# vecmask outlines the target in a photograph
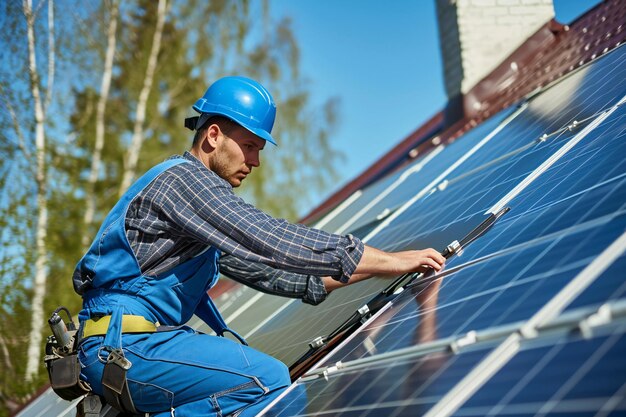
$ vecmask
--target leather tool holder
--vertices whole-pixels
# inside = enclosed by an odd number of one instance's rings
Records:
[[[58,396],[66,400],[71,401],[91,392],[91,387],[84,381],[80,380],[80,375],[81,367],[78,358],[75,339],[69,349],[65,346],[60,346],[57,342],[55,336],[49,336],[46,345],[46,353],[44,360],[48,373],[52,389]],[[73,331],[72,339],[76,331]]]

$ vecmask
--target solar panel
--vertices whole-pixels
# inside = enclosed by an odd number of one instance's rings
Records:
[[[563,333],[525,341],[515,356],[468,400],[454,415],[459,416],[474,416],[613,415],[623,415],[626,410],[626,386],[625,382],[626,364],[622,359],[626,346],[625,326],[623,322],[618,327],[612,326],[596,329],[597,333],[590,338]],[[357,416],[361,417],[378,415],[395,416],[424,416],[444,394],[493,350],[493,341],[457,354],[447,351],[411,356],[410,352],[369,363],[354,363],[316,378],[300,381],[299,386],[283,399],[281,404],[268,412],[266,416]]]
[[[473,350],[457,355],[446,352],[438,352],[431,355],[415,357],[408,355],[367,364],[303,382],[283,399],[279,406],[272,409],[265,415],[278,417],[289,416],[371,416],[382,415],[391,416],[400,407],[411,407],[412,416],[421,415],[489,353],[490,348],[484,347],[478,350]]]
[[[504,110],[487,120],[466,134],[462,140],[456,141],[445,147],[441,145],[424,157],[415,162],[405,169],[363,190],[358,200],[348,206],[327,225],[336,227],[327,230],[339,233],[350,232],[361,227],[387,211],[393,211],[410,199],[415,195],[415,190],[421,189],[434,180],[454,162],[465,156],[478,150],[493,131],[510,117],[517,110],[513,107]]]
[[[378,415],[438,415],[542,415],[577,412],[581,415],[606,415],[625,412],[626,387],[623,372],[595,391],[587,386],[595,375],[604,375],[611,363],[626,364],[617,353],[624,350],[624,326],[613,328],[612,333],[589,340],[565,332],[557,342],[544,332],[531,337],[537,326],[553,326],[569,314],[599,310],[602,304],[622,302],[626,291],[623,275],[626,263],[626,106],[622,105],[626,91],[624,57],[624,46],[532,98],[492,139],[418,198],[414,198],[372,229],[365,240],[385,249],[400,249],[427,242],[429,238],[463,222],[469,223],[507,203],[512,209],[490,232],[448,263],[447,271],[434,278],[424,279],[407,289],[296,384],[296,388],[271,409],[271,415]],[[550,375],[553,392],[534,390],[531,383],[497,394],[494,387],[505,389],[500,378],[533,381],[537,375]],[[428,372],[428,384],[413,382],[414,370],[434,357],[443,358],[445,372]],[[442,390],[425,388],[448,371],[457,376],[452,385],[441,383]],[[533,376],[523,364],[536,362],[547,355],[555,360],[545,360]],[[482,353],[466,367],[453,365],[478,352]],[[594,365],[585,365],[591,351],[602,351]],[[286,318],[273,323],[276,338]],[[576,397],[589,401],[576,412]],[[558,374],[561,367],[571,370],[573,375]],[[561,358],[574,357],[569,369]],[[310,317],[306,328],[313,328],[316,317]],[[581,374],[576,363],[589,369]],[[524,395],[541,394],[533,401]],[[293,351],[297,351],[298,339],[293,339]],[[500,350],[516,345],[501,356]],[[298,317],[298,311],[290,311],[291,318]],[[344,311],[331,305],[330,312]],[[446,154],[442,151],[429,165]],[[580,380],[571,379],[578,371]],[[494,349],[495,340],[502,342]]]
[[[626,350],[625,326],[620,327],[607,334],[587,339],[578,337],[573,339],[562,335],[558,337],[548,337],[530,341],[495,375],[454,414],[460,416],[502,416],[506,415],[529,416],[564,415],[572,416],[595,415],[624,415],[626,411],[626,380],[626,363],[623,359],[623,355]]]
[[[584,131],[600,113],[614,105],[626,88],[619,82],[624,76],[624,69],[616,64],[624,55],[624,47],[576,73],[534,98],[523,107],[476,152],[458,164],[458,160],[447,160],[445,150],[439,153],[425,168],[440,160],[449,166],[457,163],[456,167],[421,189],[412,191],[420,197],[409,202],[377,227],[365,239],[368,243],[388,250],[432,246],[437,242],[436,236],[452,232],[457,225],[470,223],[498,202],[560,149],[578,137],[583,137],[589,133]],[[289,364],[308,349],[308,344],[314,337],[327,334],[386,284],[381,280],[373,280],[332,295],[319,309],[293,304],[249,340],[253,346],[270,353]],[[498,269],[505,268],[495,261],[489,264],[489,272],[495,265]],[[482,267],[477,266],[461,274],[471,274]],[[510,235],[504,242],[505,246],[512,243]],[[594,94],[599,88],[606,88],[601,94]],[[498,234],[497,228],[489,234]],[[518,263],[524,260],[521,254]]]

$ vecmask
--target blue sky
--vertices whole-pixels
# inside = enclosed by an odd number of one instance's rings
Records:
[[[335,0],[271,0],[271,10],[274,17],[291,16],[293,32],[300,45],[302,74],[308,79],[314,102],[319,104],[331,97],[339,97],[341,110],[338,128],[333,139],[335,147],[345,153],[346,159],[341,168],[341,180],[334,189],[329,189],[322,199],[359,174],[443,107],[446,102],[443,86],[435,10],[435,0],[397,0],[382,2],[378,0],[339,1]],[[597,4],[600,0],[554,0],[556,19],[563,23],[569,23],[584,11]]]

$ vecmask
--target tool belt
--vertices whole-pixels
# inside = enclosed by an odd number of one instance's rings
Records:
[[[129,315],[122,315],[122,333],[145,333],[156,332],[159,324],[148,321],[143,316]],[[111,316],[104,316],[102,317],[87,320],[83,323],[82,332],[82,338],[85,338],[93,336],[105,336],[111,320]]]
[[[48,321],[53,333],[47,340],[45,362],[52,388],[57,395],[66,400],[71,401],[85,395],[85,397],[78,405],[79,414],[87,416],[97,416],[101,408],[101,403],[97,396],[91,393],[91,387],[88,383],[80,379],[81,366],[79,362],[77,349],[80,339],[95,336],[106,336],[113,316],[105,316],[86,320],[78,331],[68,310],[64,307],[58,307]],[[101,381],[105,401],[114,408],[124,413],[138,414],[129,392],[126,376],[127,371],[133,364],[125,358],[121,348],[110,349],[105,365]],[[141,316],[129,315],[122,315],[121,320],[121,333],[151,333],[157,331],[158,323],[152,323]],[[59,316],[59,311],[65,311],[70,319],[66,324]]]

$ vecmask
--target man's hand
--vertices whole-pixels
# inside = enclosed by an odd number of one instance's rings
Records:
[[[445,265],[445,259],[439,252],[434,249],[430,248],[422,250],[414,250],[395,252],[385,252],[375,248],[366,245],[363,255],[356,269],[350,279],[348,283],[341,283],[329,277],[322,278],[327,291],[330,292],[338,288],[358,282],[369,278],[373,276],[397,276],[405,273],[414,272],[427,272],[430,268],[437,272],[441,271]]]
[[[389,273],[396,275],[412,272],[425,272],[431,268],[437,272],[439,272],[445,266],[445,259],[439,252],[431,248],[421,250],[414,250],[391,253],[389,253],[395,260],[394,264],[396,269],[393,270]]]
[[[425,272],[429,267],[438,272],[444,267],[445,259],[439,252],[431,248],[420,250],[413,250],[397,252],[385,252],[375,248],[366,245],[363,255],[356,269],[355,273],[363,273],[383,275],[397,275],[412,272]]]

